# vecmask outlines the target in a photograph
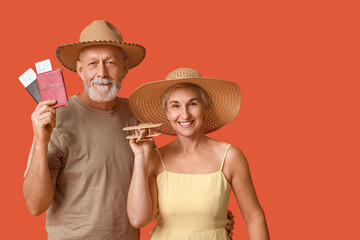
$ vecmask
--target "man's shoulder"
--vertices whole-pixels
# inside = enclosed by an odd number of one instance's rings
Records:
[[[116,97],[118,102],[123,103],[127,103],[127,105],[129,101],[128,98],[118,97],[119,96]]]
[[[119,106],[119,110],[123,111],[125,110],[130,111],[129,104],[129,100],[127,98],[117,97],[117,104],[119,104],[120,108]]]
[[[118,111],[119,115],[121,115],[124,120],[126,119],[126,120],[130,121],[129,125],[135,125],[137,124],[137,120],[136,119],[132,113],[130,108],[129,106],[129,102],[128,98],[117,97],[117,102],[119,105]]]

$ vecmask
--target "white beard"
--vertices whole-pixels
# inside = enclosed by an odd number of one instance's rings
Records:
[[[91,99],[96,102],[102,103],[111,101],[115,99],[121,87],[121,82],[120,80],[116,85],[114,80],[113,80],[97,78],[97,79],[91,81],[90,83],[90,87],[88,86],[85,80],[84,81],[85,88],[90,98]],[[93,84],[99,84],[96,90],[93,86]],[[107,84],[111,84],[111,85],[110,89]],[[100,85],[103,84],[105,85]]]

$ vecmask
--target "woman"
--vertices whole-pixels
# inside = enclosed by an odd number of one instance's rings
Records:
[[[129,104],[135,116],[142,122],[160,122],[164,124],[155,130],[170,135],[176,135],[176,139],[170,143],[158,149],[151,151],[151,141],[143,141],[138,143],[134,140],[129,141],[135,155],[134,168],[128,196],[128,214],[131,224],[135,227],[140,228],[145,226],[155,218],[157,225],[151,236],[151,240],[168,239],[174,240],[179,239],[229,239],[225,229],[227,222],[227,210],[229,201],[230,191],[233,190],[247,226],[250,239],[269,239],[264,213],[258,201],[252,182],[247,162],[241,151],[235,146],[210,138],[205,135],[220,128],[234,119],[239,111],[240,103],[240,90],[235,83],[218,79],[202,78],[200,74],[193,69],[181,68],[170,73],[164,81],[159,81],[146,84],[135,90],[130,97]]]

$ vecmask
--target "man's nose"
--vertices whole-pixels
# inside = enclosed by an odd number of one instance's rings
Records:
[[[106,67],[104,63],[100,63],[102,64],[98,64],[98,66],[97,77],[102,78],[106,78],[107,76],[107,71]]]

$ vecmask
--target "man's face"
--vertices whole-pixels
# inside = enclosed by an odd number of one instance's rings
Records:
[[[79,55],[79,59],[77,62],[77,71],[79,75],[84,81],[86,92],[93,101],[100,102],[108,102],[114,100],[121,86],[122,80],[126,75],[128,70],[127,63],[124,59],[124,55],[121,49],[115,46],[90,46],[82,50]]]

